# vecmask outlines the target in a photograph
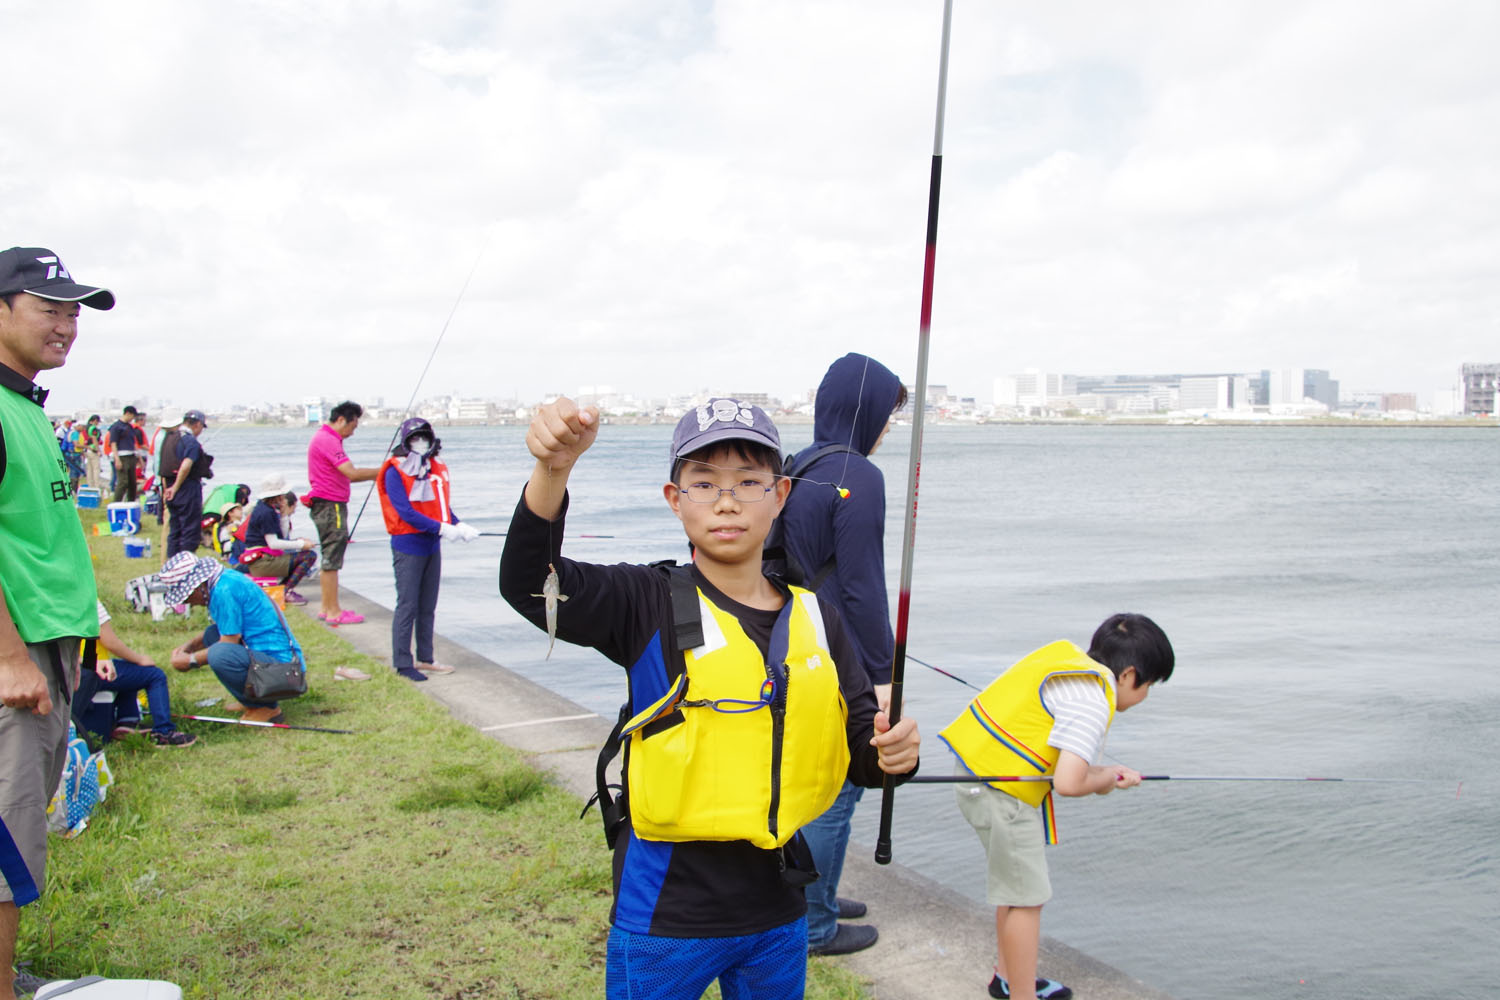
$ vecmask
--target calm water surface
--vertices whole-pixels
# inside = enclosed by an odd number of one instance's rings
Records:
[[[1175,677],[1112,728],[1107,754],[1147,773],[1427,778],[1423,784],[1157,782],[1103,798],[1064,801],[1058,810],[1062,843],[1050,853],[1055,895],[1045,914],[1044,932],[1180,997],[1495,997],[1500,974],[1495,942],[1500,922],[1500,782],[1493,776],[1500,743],[1500,498],[1500,433],[1477,428],[929,427],[925,439],[909,640],[911,653],[981,686],[1028,650],[1059,637],[1085,645],[1095,625],[1115,610],[1144,611],[1165,627],[1179,655]],[[660,496],[670,428],[605,427],[575,474],[569,532],[616,536],[568,543],[570,557],[608,563],[685,556],[681,532]],[[446,546],[440,632],[608,717],[624,695],[621,671],[590,651],[561,646],[545,663],[546,639],[499,600],[495,581],[501,539]],[[482,530],[504,531],[530,465],[520,428],[443,428],[458,513]],[[983,852],[943,787],[901,791],[893,830],[895,859],[982,901]],[[305,430],[225,429],[207,442],[221,477],[252,483],[273,469],[305,482]],[[947,773],[952,759],[935,736],[973,693],[945,677],[909,663],[905,709],[924,727],[924,769]],[[373,498],[351,546],[342,583],[388,606],[394,603],[388,547]],[[898,427],[876,459],[888,476],[888,585],[896,591],[909,436]],[[367,426],[348,441],[356,465],[375,465],[392,432]],[[868,795],[856,818],[856,837],[873,845],[880,797]],[[811,427],[785,428],[788,449],[810,441]],[[313,533],[304,510],[298,532]]]

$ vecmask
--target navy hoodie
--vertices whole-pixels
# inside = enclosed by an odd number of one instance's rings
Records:
[[[852,352],[831,364],[818,389],[815,404],[814,443],[797,455],[802,456],[828,445],[845,445],[859,453],[832,452],[800,472],[781,517],[785,546],[810,577],[834,555],[837,566],[818,589],[819,597],[835,606],[845,621],[847,631],[873,684],[890,684],[894,642],[885,585],[884,545],[885,489],[882,472],[866,457],[878,442],[899,398],[902,382],[880,362]],[[849,490],[848,498],[840,497],[837,486]]]

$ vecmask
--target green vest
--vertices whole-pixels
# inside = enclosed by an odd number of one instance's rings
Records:
[[[97,592],[90,554],[72,499],[69,476],[56,439],[42,408],[14,391],[0,387],[0,432],[4,437],[6,463],[0,483],[0,583],[9,612],[24,643],[33,644],[66,637],[93,637],[98,635]]]

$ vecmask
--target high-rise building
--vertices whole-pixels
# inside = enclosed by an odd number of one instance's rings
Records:
[[[1464,415],[1495,415],[1497,387],[1500,382],[1500,363],[1466,363],[1462,365],[1461,374],[1464,397]]]
[[[1324,404],[1331,411],[1337,409],[1339,404],[1339,381],[1331,378],[1328,370],[1319,370],[1303,369],[1303,396]]]

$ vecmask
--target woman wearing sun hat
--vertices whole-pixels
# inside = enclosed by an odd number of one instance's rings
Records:
[[[251,557],[255,549],[274,550],[274,554],[263,552],[242,567],[255,577],[275,577],[284,588],[286,604],[305,605],[308,600],[293,589],[310,571],[316,563],[315,543],[311,539],[286,537],[289,533],[285,526],[289,512],[286,497],[295,494],[296,489],[280,472],[270,474],[263,479],[255,493],[258,501],[250,513],[244,537],[247,558]]]

